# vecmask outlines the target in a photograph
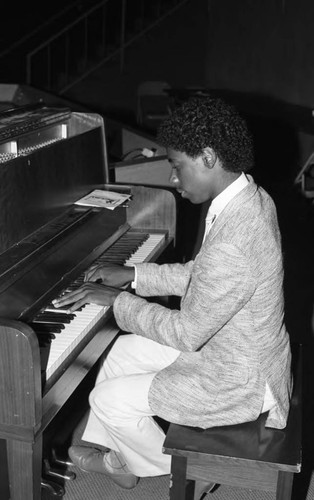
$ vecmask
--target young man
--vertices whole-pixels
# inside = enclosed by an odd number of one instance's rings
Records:
[[[152,417],[156,415],[168,421],[202,428],[239,423],[256,419],[263,412],[268,412],[267,426],[285,428],[291,390],[289,337],[284,324],[283,275],[281,240],[274,203],[268,194],[246,173],[254,163],[251,140],[245,123],[233,108],[220,99],[208,96],[195,98],[183,104],[161,126],[158,139],[167,149],[171,170],[171,183],[181,195],[195,204],[211,201],[206,220],[206,227],[202,246],[194,261],[183,264],[140,264],[135,267],[103,267],[91,269],[86,276],[87,281],[82,287],[59,300],[57,306],[72,303],[71,311],[88,302],[113,306],[115,318],[120,328],[130,334],[120,336],[101,366],[96,384],[90,396],[91,412],[82,438],[96,447],[71,446],[69,453],[74,463],[84,470],[107,474],[119,485],[128,489],[135,486],[139,477],[168,474],[170,470],[170,457],[162,453],[164,434]],[[143,298],[157,296],[176,295],[182,298],[180,310],[172,310]],[[132,281],[137,294],[124,291],[119,288]],[[101,278],[102,284],[94,283]]]

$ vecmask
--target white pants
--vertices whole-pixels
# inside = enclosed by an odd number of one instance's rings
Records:
[[[89,400],[91,409],[82,439],[96,444],[105,446],[122,454],[128,467],[132,473],[140,477],[169,474],[171,457],[162,453],[162,448],[165,436],[162,430],[152,417],[153,413],[148,402],[148,394],[152,380],[158,372],[172,363],[178,356],[180,352],[174,348],[162,345],[140,336],[132,334],[126,334],[119,337],[102,363],[97,378],[95,386],[90,395]]]

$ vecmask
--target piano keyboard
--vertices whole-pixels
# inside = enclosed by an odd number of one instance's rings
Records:
[[[86,304],[81,310],[77,311],[71,315],[67,315],[65,311],[61,311],[50,306],[41,311],[33,320],[31,325],[37,334],[42,349],[46,350],[45,371],[46,382],[48,381],[56,371],[60,367],[96,324],[102,319],[111,308],[106,306],[105,307],[94,304]],[[121,262],[121,252],[117,249],[120,247],[129,250],[123,236],[101,256],[96,261],[96,263],[112,262],[125,264],[130,266],[137,263],[148,262],[156,252],[158,247],[165,241],[165,234],[155,233],[157,234],[149,234],[146,240],[128,257]],[[71,286],[78,287],[85,277],[82,274]],[[54,314],[56,319],[50,321]],[[124,236],[132,235],[131,231]],[[63,317],[68,321],[63,323]],[[43,322],[43,318],[47,318]]]

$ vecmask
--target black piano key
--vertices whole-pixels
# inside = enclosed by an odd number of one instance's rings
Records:
[[[57,336],[53,333],[48,333],[43,331],[37,330],[35,332],[39,339],[39,341],[44,341],[42,342],[54,340],[56,337]]]
[[[35,319],[47,321],[46,320],[53,322],[59,322],[65,324],[69,323],[73,320],[75,316],[74,317],[73,313],[69,314],[57,314],[52,313],[54,314],[47,316],[46,315],[35,317],[37,318]]]
[[[124,250],[122,253],[122,251],[118,252],[109,252],[104,255],[104,256],[100,259],[105,260],[109,257],[122,258],[120,257],[128,258],[132,256],[132,251],[128,251]]]
[[[61,315],[64,314],[64,317],[69,319],[72,320],[74,319],[75,315],[75,313],[70,313],[69,314],[68,309],[62,308],[55,308],[53,305],[52,307],[48,307],[43,311],[40,314],[44,315],[43,314],[47,315],[49,314],[53,316],[51,317],[60,317],[61,319]],[[40,317],[37,314],[36,318]]]
[[[57,327],[56,324],[52,325],[47,324],[35,323],[29,323],[29,324],[34,330],[36,334],[42,332],[46,334],[52,333],[50,334],[56,334],[61,333],[61,332],[64,328],[64,324],[63,326],[62,324],[63,328],[58,325]]]
[[[113,263],[118,265],[122,265],[124,264],[126,259],[122,258],[124,259],[111,258],[107,258],[107,259],[103,261],[103,264],[109,263]]]
[[[59,322],[45,321],[41,321],[34,319],[30,325],[31,327],[33,324],[36,329],[35,325],[38,325],[38,327],[42,327],[44,325],[50,326],[53,332],[56,328],[64,329],[65,328],[64,324]]]
[[[71,319],[70,315],[65,315],[67,314],[62,315],[54,314],[53,313],[48,315],[43,314],[36,316],[33,320],[33,322],[52,323],[61,323],[65,324],[66,323],[70,323],[73,318],[73,316]]]
[[[60,317],[63,316],[66,318],[70,317],[75,313],[70,313],[69,314],[68,309],[60,309],[54,306],[56,305],[52,304],[49,304],[36,315],[37,316],[41,315],[50,316],[48,315],[53,316],[59,315]]]
[[[74,313],[63,312],[58,310],[58,308],[56,308],[55,311],[42,311],[36,315],[36,318],[40,317],[49,318],[59,318],[63,320],[74,319],[70,316],[73,316]]]
[[[39,347],[41,348],[50,347],[51,343],[51,339],[47,338],[44,339],[40,337],[38,339]]]

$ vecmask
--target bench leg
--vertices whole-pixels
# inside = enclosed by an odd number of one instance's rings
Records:
[[[169,496],[170,500],[199,500],[203,493],[208,492],[215,486],[215,483],[210,482],[206,481],[201,481],[187,480],[186,476],[187,470],[187,461],[186,457],[172,456],[171,465],[170,488],[170,494]]]
[[[169,496],[170,500],[186,500],[186,481],[187,461],[186,457],[172,456],[171,463],[170,486],[170,494]]]
[[[293,479],[294,473],[290,472],[279,471],[278,474],[277,485],[276,496],[276,500],[289,500],[291,499],[292,489]]]

